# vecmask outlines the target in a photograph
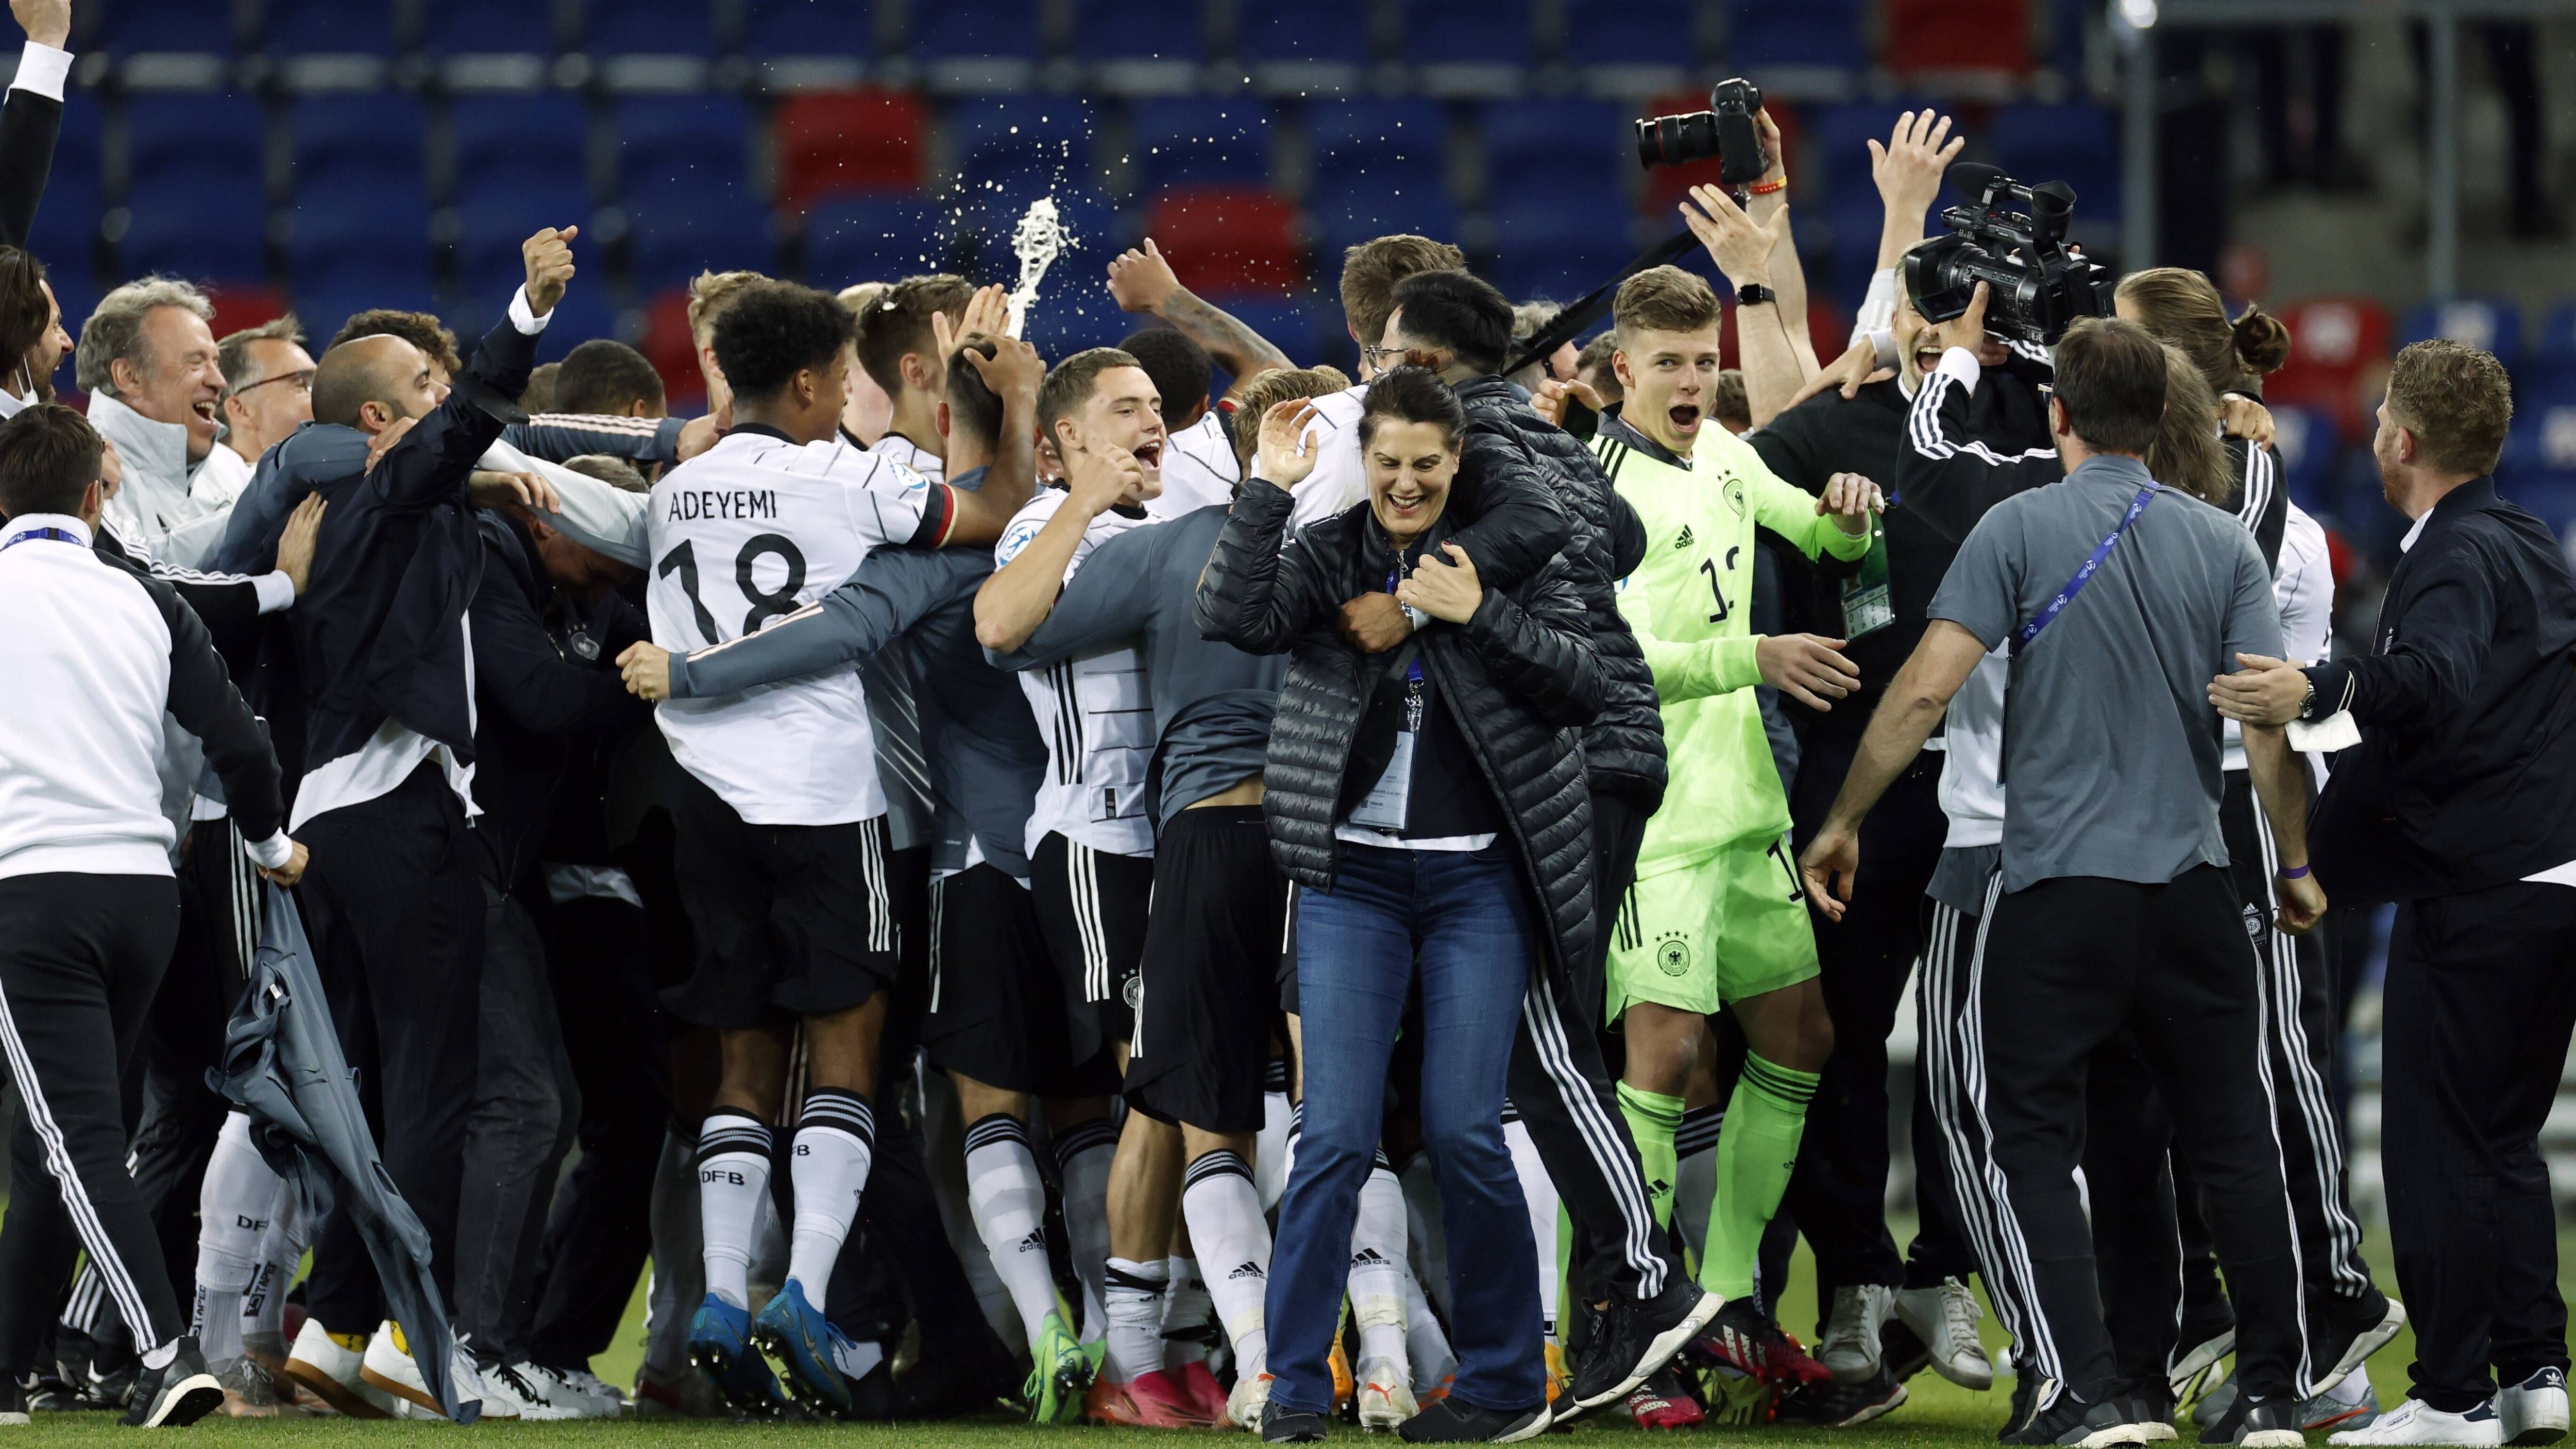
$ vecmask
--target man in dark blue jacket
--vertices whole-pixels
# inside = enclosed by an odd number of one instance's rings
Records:
[[[571,230],[544,229],[523,245],[527,281],[451,389],[439,387],[416,345],[391,335],[353,339],[327,351],[315,378],[315,422],[280,445],[270,462],[300,473],[313,453],[331,465],[311,473],[327,503],[308,592],[313,607],[295,616],[295,652],[304,702],[304,777],[295,802],[294,827],[339,845],[337,868],[310,876],[304,902],[347,1055],[369,1088],[386,1167],[429,1231],[439,1292],[452,1304],[462,1154],[476,1068],[476,1004],[485,943],[481,855],[471,831],[477,709],[473,633],[467,614],[487,559],[468,481],[481,454],[520,413],[512,399],[526,387],[539,335],[572,274]],[[437,1411],[419,1370],[391,1333],[379,1333],[362,1356],[347,1344],[376,1330],[381,1316],[374,1277],[356,1233],[343,1218],[324,1225],[307,1294],[310,1322],[291,1355],[288,1372],[329,1398],[362,1382]],[[459,1355],[461,1398],[483,1397],[471,1363]]]
[[[2568,1430],[2566,1310],[2556,1286],[2556,1239],[2549,1173],[2537,1146],[2576,1027],[2576,624],[2576,577],[2546,524],[2498,496],[2492,478],[2512,412],[2508,378],[2494,355],[2437,339],[2407,347],[2395,360],[2373,447],[2388,500],[2415,522],[2388,587],[2371,653],[2306,667],[2251,656],[2210,688],[2222,713],[2254,725],[2306,720],[2354,745],[2338,755],[2310,829],[2316,873],[2341,900],[2400,902],[2387,966],[2383,1142],[2396,1270],[2417,1328],[2412,1398],[2368,1429],[2333,1435],[2333,1443],[2486,1444],[2550,1442]]]

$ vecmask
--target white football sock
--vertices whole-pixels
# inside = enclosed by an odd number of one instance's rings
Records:
[[[1558,1228],[1559,1198],[1527,1128],[1514,1113],[1505,1116],[1504,1135],[1532,1225],[1543,1321],[1552,1328],[1558,1321],[1560,1278],[1558,1259]]]
[[[1212,1303],[1201,1277],[1197,1259],[1172,1256],[1165,1260],[1169,1280],[1162,1306],[1163,1367],[1173,1371],[1205,1360],[1207,1345],[1202,1332],[1212,1317]]]
[[[1073,1271],[1083,1290],[1082,1337],[1086,1343],[1101,1338],[1106,1329],[1106,1270],[1111,1252],[1107,1206],[1108,1184],[1117,1141],[1117,1128],[1105,1117],[1074,1124],[1053,1138],[1063,1202],[1063,1213]]]
[[[1359,1194],[1347,1282],[1353,1315],[1360,1329],[1360,1359],[1388,1358],[1402,1366],[1407,1362],[1404,1281],[1408,1278],[1405,1212],[1402,1190],[1385,1155],[1380,1153]]]
[[[2366,1362],[2352,1370],[2326,1391],[2327,1396],[2342,1404],[2350,1405],[2362,1403],[2371,1393],[2372,1385]]]
[[[1416,1151],[1396,1169],[1406,1202],[1409,1253],[1417,1285],[1427,1293],[1430,1301],[1445,1310],[1448,1303],[1448,1277],[1444,1223],[1436,1173],[1426,1152]]]
[[[739,1308],[749,1308],[748,1275],[762,1204],[768,1192],[771,1136],[769,1128],[739,1109],[717,1108],[706,1117],[700,1130],[698,1176],[706,1291]]]
[[[1695,1255],[1706,1241],[1709,1217],[1716,1190],[1716,1148],[1726,1113],[1722,1104],[1687,1109],[1675,1136],[1677,1163],[1672,1213],[1675,1236]]]
[[[1265,1297],[1272,1242],[1247,1165],[1235,1152],[1220,1149],[1201,1156],[1187,1167],[1182,1205],[1194,1246],[1208,1266],[1205,1273],[1208,1295],[1234,1349],[1238,1375],[1266,1372]]]
[[[804,1097],[794,1141],[791,1174],[795,1203],[788,1278],[804,1287],[807,1300],[817,1311],[828,1311],[827,1287],[841,1248],[855,1219],[872,1162],[874,1127],[872,1108],[864,1096],[842,1088],[814,1087]]]
[[[283,1208],[286,1185],[250,1142],[248,1116],[231,1112],[219,1133],[202,1182],[195,1301],[192,1325],[211,1364],[237,1359],[242,1353],[242,1300],[261,1269],[261,1247],[273,1219]]]
[[[970,1208],[993,1268],[1009,1291],[1030,1344],[1036,1345],[1048,1315],[1056,1310],[1056,1290],[1044,1232],[1045,1193],[1023,1123],[1008,1114],[995,1113],[970,1124],[965,1133],[965,1165]]]
[[[1162,1334],[1164,1303],[1170,1276],[1166,1260],[1146,1262],[1112,1258],[1105,1263],[1105,1355],[1102,1376],[1112,1383],[1128,1383],[1145,1374],[1165,1368],[1165,1346]]]
[[[1404,1279],[1407,1314],[1405,1336],[1417,1399],[1438,1387],[1455,1373],[1457,1361],[1443,1330],[1426,1297],[1419,1282],[1409,1270]]]
[[[1289,1161],[1287,1143],[1291,1106],[1288,1096],[1289,1076],[1285,1060],[1273,1059],[1266,1068],[1263,1124],[1256,1136],[1254,1164],[1256,1181],[1266,1212],[1274,1208],[1285,1188]]]

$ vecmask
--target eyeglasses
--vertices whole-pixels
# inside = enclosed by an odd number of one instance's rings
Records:
[[[316,375],[315,370],[308,369],[276,375],[232,390],[231,396],[238,397],[259,388],[282,382],[293,384],[297,389],[309,393]]]
[[[1379,346],[1363,346],[1361,354],[1369,370],[1373,373],[1386,371],[1402,363],[1406,350],[1401,347]]]

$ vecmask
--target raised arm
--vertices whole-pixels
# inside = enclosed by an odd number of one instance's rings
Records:
[[[1756,305],[1741,300],[1747,287],[1773,288],[1781,233],[1753,220],[1721,188],[1697,185],[1679,206],[1684,219],[1738,295],[1737,326],[1739,353],[1753,426],[1760,427],[1786,408],[1817,367],[1803,340],[1803,326],[1792,329],[1785,295]]]
[[[25,247],[47,182],[64,112],[64,86],[73,57],[65,50],[70,28],[70,0],[12,0],[11,8],[29,39],[4,102],[0,100],[0,244]]]
[[[1235,317],[1196,296],[1183,286],[1151,237],[1108,264],[1108,286],[1112,296],[1125,312],[1155,316],[1201,345],[1230,378],[1228,396],[1238,394],[1252,377],[1263,371],[1296,366],[1285,353]]]
[[[579,228],[543,229],[522,244],[526,281],[512,299],[505,319],[486,334],[448,398],[370,464],[365,485],[394,508],[422,508],[463,495],[481,456],[508,424],[525,419],[513,400],[524,390],[534,363],[536,344],[575,271],[570,244]]]
[[[682,656],[638,641],[617,658],[628,690],[645,699],[724,697],[773,683],[815,675],[871,656],[935,611],[970,594],[991,570],[990,559],[975,552],[880,549],[872,551],[851,580],[816,602],[739,639]]]
[[[1241,487],[1198,585],[1193,619],[1202,636],[1257,654],[1286,653],[1309,629],[1328,623],[1339,601],[1324,599],[1318,563],[1306,545],[1283,557],[1283,547],[1296,500],[1289,490],[1312,473],[1318,445],[1308,428],[1314,410],[1310,401],[1291,399],[1274,406],[1263,418],[1254,476]]]

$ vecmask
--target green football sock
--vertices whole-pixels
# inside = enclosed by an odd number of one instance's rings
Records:
[[[1615,1086],[1618,1102],[1636,1144],[1654,1218],[1659,1226],[1669,1226],[1677,1171],[1675,1136],[1686,1106],[1681,1098],[1646,1091],[1622,1081]]]
[[[1789,1070],[1748,1052],[1725,1117],[1716,1152],[1716,1194],[1699,1272],[1701,1286],[1728,1299],[1752,1295],[1761,1238],[1779,1205],[1795,1165],[1807,1109],[1820,1081],[1819,1074]]]

